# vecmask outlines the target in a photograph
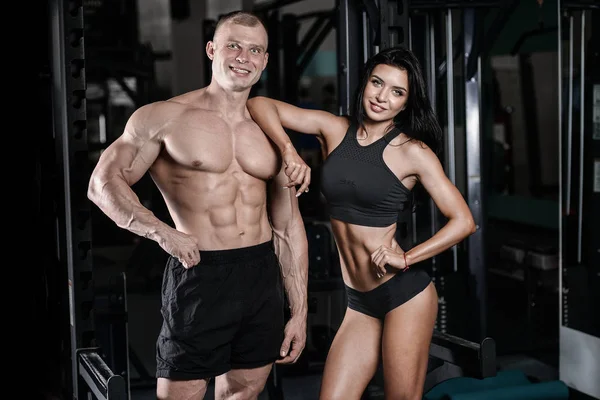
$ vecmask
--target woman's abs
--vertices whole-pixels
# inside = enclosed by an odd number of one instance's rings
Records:
[[[381,278],[377,278],[371,258],[371,254],[382,245],[391,246],[395,234],[396,224],[384,228],[353,225],[332,219],[332,226],[340,258],[342,276],[346,285],[358,291],[368,291],[380,285],[393,277],[393,273],[389,273]]]

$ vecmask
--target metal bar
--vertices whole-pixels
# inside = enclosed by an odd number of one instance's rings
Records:
[[[268,96],[279,99],[283,96],[281,74],[282,68],[281,64],[282,60],[278,49],[269,53],[269,62],[267,65],[267,90]],[[266,19],[268,33],[269,37],[275,38],[279,38],[282,33],[281,25],[279,19],[279,10],[275,9],[270,13]]]
[[[446,168],[450,181],[456,185],[455,168],[455,133],[454,126],[455,122],[454,117],[454,86],[453,49],[452,10],[448,9],[446,16],[446,46],[447,68],[447,119],[448,131],[446,137]]]
[[[425,18],[426,24],[425,38],[426,52],[427,74],[429,98],[434,112],[436,112],[437,108],[437,66],[435,46],[435,36],[436,32],[435,27],[435,20],[430,13],[427,13]],[[431,237],[438,231],[437,216],[437,208],[434,201],[430,197],[430,217]],[[435,272],[438,257],[434,256],[431,261],[432,263],[432,270]]]
[[[379,48],[377,51],[389,48],[390,46],[389,24],[388,15],[389,11],[389,7],[388,0],[378,0],[379,10],[379,21],[380,21],[378,34],[380,39],[378,44]]]
[[[85,383],[97,399],[102,400],[126,400],[128,397],[126,383],[122,376],[114,374],[98,353],[98,349],[81,349],[78,353],[77,360],[79,373]]]
[[[368,17],[367,13],[363,12],[362,15],[362,22],[363,42],[364,42],[362,47],[363,49],[363,63],[366,63],[370,56],[370,47],[369,45],[370,41],[368,37],[369,35],[369,26]]]
[[[360,59],[359,54],[355,49],[359,46],[366,46],[364,38],[359,37],[360,33],[358,30],[360,26],[360,22],[357,2],[352,0],[339,0],[338,7],[338,22],[337,29],[338,57],[340,68],[338,75],[340,114],[346,115],[351,113],[352,101],[352,97],[358,84],[359,78],[359,67],[364,64]]]
[[[535,197],[539,196],[542,190],[539,130],[537,119],[537,113],[535,93],[535,85],[533,68],[531,64],[531,58],[529,54],[519,54],[518,58],[521,75],[521,97],[523,100],[523,112],[529,117],[525,119],[526,152],[527,152],[529,184],[530,193]]]
[[[411,212],[411,226],[412,244],[415,245],[418,239],[417,234],[417,216],[416,212]],[[408,47],[411,51],[413,50],[412,31],[412,19],[408,17]],[[403,12],[407,13],[407,9],[403,9]]]
[[[300,22],[302,22],[307,19],[318,18],[324,18],[331,17],[335,14],[336,10],[334,9],[335,10],[325,11],[319,11],[309,12],[301,14],[296,15],[296,19]]]
[[[563,73],[562,26],[562,11],[561,0],[558,0],[557,9],[558,32],[557,39],[558,64],[557,68],[558,72],[558,157],[559,190],[558,192],[559,200],[558,215],[559,237],[558,241],[559,245],[558,270],[559,270],[558,279],[558,327],[562,326],[563,322],[563,278],[563,242],[564,238],[563,231],[563,142],[562,134],[563,130],[563,93],[562,88],[563,82],[562,71]]]
[[[338,76],[340,115],[345,115],[349,114],[351,97],[350,89],[352,82],[350,78],[350,39],[349,35],[350,27],[350,7],[349,0],[339,0],[338,25],[337,33],[338,49],[338,54],[340,69]]]
[[[56,193],[56,209],[57,253],[59,265],[67,271],[63,289],[65,294],[63,300],[69,304],[69,318],[71,359],[70,370],[66,372],[68,383],[72,385],[72,392],[75,397],[81,393],[76,356],[78,348],[85,347],[94,339],[92,307],[93,289],[91,282],[91,258],[89,253],[91,240],[89,203],[85,197],[89,177],[86,163],[88,150],[86,126],[85,71],[85,55],[83,43],[83,7],[80,5],[67,10],[65,1],[49,0],[48,7],[52,40],[51,57],[53,118],[57,171],[57,176],[62,177],[62,188]]]
[[[310,46],[302,56],[298,63],[298,68],[297,77],[301,76],[306,68],[308,66],[314,55],[334,26],[332,19],[329,19],[319,32]]]
[[[448,8],[446,16],[446,49],[447,81],[447,114],[448,126],[446,138],[446,158],[445,160],[447,173],[450,180],[453,184],[456,184],[455,136],[454,99],[454,71],[453,48],[453,29],[452,10]],[[452,246],[453,268],[455,273],[458,269],[458,261],[457,246]]]
[[[258,13],[265,12],[280,8],[289,5],[302,1],[303,0],[271,0],[273,1],[268,1],[257,4],[253,8],[253,12]]]
[[[322,27],[325,23],[327,19],[328,15],[323,13],[321,13],[312,24],[309,29],[305,34],[302,39],[298,45],[299,53],[302,54],[308,46],[311,41],[313,41],[316,34]]]
[[[479,343],[435,330],[432,339],[429,352],[430,356],[449,363],[460,366],[470,376],[481,378],[491,377],[496,375],[496,349],[495,342],[492,338],[486,337]]]
[[[412,35],[412,19],[410,18],[408,18],[408,47],[411,51],[413,50]]]
[[[298,61],[298,45],[297,47],[299,24],[294,15],[286,13],[282,17],[282,22],[280,28],[281,40],[283,68],[280,72],[282,77],[281,81],[283,86],[282,95],[284,100],[289,103],[296,104],[298,96],[298,80],[302,73],[298,68],[297,59]]]
[[[573,76],[574,72],[573,57],[574,47],[573,49],[574,33],[574,19],[571,14],[569,17],[569,72],[568,86],[567,121],[567,152],[566,169],[567,167],[566,176],[566,214],[567,216],[571,214],[571,187],[572,167],[572,135],[573,113]]]
[[[502,0],[491,0],[487,1],[477,0],[450,1],[446,0],[413,0],[410,2],[411,10],[440,9],[447,9],[452,8],[456,9],[465,8],[481,8],[500,7],[505,6]]]
[[[584,150],[585,138],[584,134],[585,130],[585,49],[585,26],[586,10],[581,10],[581,36],[580,61],[581,65],[580,70],[580,121],[579,166],[579,185],[578,208],[578,220],[577,243],[577,261],[579,265],[582,261],[582,245],[583,223],[583,196],[584,186],[583,182],[584,176]]]
[[[467,79],[465,83],[466,135],[466,148],[467,201],[477,227],[477,231],[467,238],[468,266],[472,284],[470,300],[473,307],[472,313],[473,321],[478,323],[470,331],[475,332],[478,341],[484,336],[487,330],[486,312],[487,308],[486,299],[486,274],[484,262],[483,215],[481,200],[481,132],[479,79],[480,71],[478,70],[476,75]],[[464,65],[468,64],[468,57],[480,57],[474,53],[474,41],[479,40],[475,36],[478,32],[476,28],[476,15],[474,9],[465,9],[463,13],[463,25],[465,42],[464,46],[466,59]],[[476,65],[479,69],[481,65],[479,61]]]

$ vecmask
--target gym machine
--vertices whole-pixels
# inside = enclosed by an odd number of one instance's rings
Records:
[[[52,40],[51,67],[52,95],[56,161],[59,179],[62,180],[61,190],[57,190],[57,198],[53,199],[57,205],[56,225],[56,252],[59,264],[68,272],[62,303],[69,305],[70,327],[70,364],[67,368],[66,380],[74,399],[86,399],[93,395],[96,399],[115,400],[129,399],[127,383],[123,376],[113,372],[103,357],[101,349],[97,347],[94,323],[94,298],[92,276],[90,206],[86,196],[89,175],[86,115],[86,88],[83,12],[81,2],[74,1],[48,0],[48,10]]]
[[[600,320],[596,306],[600,303],[600,163],[600,51],[600,3],[592,0],[560,0],[558,9],[559,33],[558,49],[559,53],[558,77],[559,99],[559,166],[560,180],[559,201],[560,205],[559,222],[559,376],[575,392],[581,392],[600,399],[600,358]]]

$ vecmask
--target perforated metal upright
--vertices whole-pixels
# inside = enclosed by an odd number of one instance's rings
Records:
[[[77,357],[78,350],[95,346],[93,319],[93,290],[92,279],[90,207],[86,194],[89,177],[87,128],[86,123],[86,87],[84,41],[83,8],[82,1],[68,0],[49,0],[49,7],[52,42],[52,90],[54,137],[56,148],[57,181],[62,183],[62,190],[57,190],[56,207],[57,254],[60,265],[68,269],[68,278],[64,292],[68,299],[70,318],[70,343],[71,369],[66,379],[71,379],[73,398],[84,398],[88,395],[85,386],[79,384]]]

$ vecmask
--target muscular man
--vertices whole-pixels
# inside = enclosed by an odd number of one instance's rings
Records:
[[[170,99],[142,106],[132,114],[122,135],[104,151],[91,177],[88,197],[120,227],[157,242],[170,256],[164,274],[162,292],[163,325],[157,341],[157,398],[162,399],[203,399],[210,378],[215,377],[215,398],[255,399],[262,390],[274,362],[294,363],[304,348],[306,336],[308,250],[303,221],[298,209],[297,194],[273,145],[250,117],[246,105],[250,89],[259,79],[268,61],[266,29],[256,16],[244,12],[233,12],[220,19],[212,41],[207,43],[206,52],[212,63],[212,80],[208,86]],[[131,188],[148,171],[162,194],[175,226],[168,225],[143,206]],[[291,317],[284,329],[282,280],[291,310]]]

